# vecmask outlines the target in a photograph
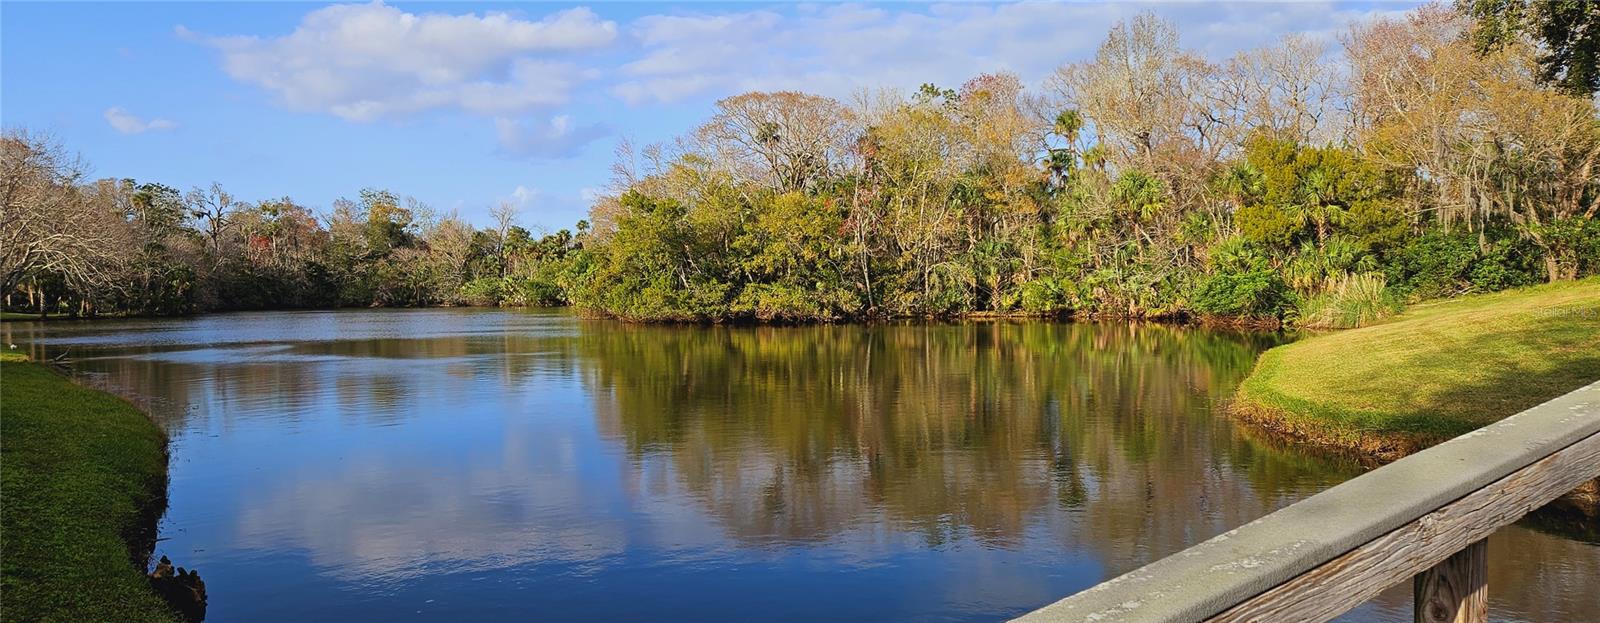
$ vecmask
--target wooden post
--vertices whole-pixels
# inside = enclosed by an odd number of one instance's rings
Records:
[[[1414,620],[1418,623],[1488,623],[1487,588],[1487,538],[1475,542],[1426,571],[1416,575],[1414,579]]]

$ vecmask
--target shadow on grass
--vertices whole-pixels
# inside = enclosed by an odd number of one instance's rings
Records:
[[[1272,421],[1274,408],[1244,405],[1233,410],[1250,438],[1278,448],[1289,446],[1341,464],[1357,464],[1366,469],[1377,468],[1407,453],[1392,451],[1397,445],[1367,443],[1389,433],[1409,438],[1418,451],[1521,412],[1600,380],[1600,353],[1552,361],[1554,368],[1504,364],[1495,366],[1492,375],[1472,383],[1451,385],[1436,393],[1432,405],[1452,405],[1446,409],[1426,409],[1385,417],[1385,431],[1368,437],[1365,430],[1353,436],[1357,441],[1336,441],[1340,436],[1309,433],[1292,425],[1278,426]],[[1590,543],[1600,543],[1600,478],[1529,514],[1525,524],[1543,532]],[[1463,405],[1483,404],[1485,410],[1468,419],[1455,415],[1445,415],[1439,411],[1461,414]]]

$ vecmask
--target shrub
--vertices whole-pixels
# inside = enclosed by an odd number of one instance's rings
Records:
[[[1069,279],[1045,277],[1029,281],[1023,285],[1020,291],[1020,306],[1023,311],[1030,313],[1056,313],[1068,311],[1072,308],[1071,300],[1075,285]]]
[[[1314,292],[1323,288],[1331,279],[1355,272],[1366,272],[1375,268],[1376,263],[1363,245],[1351,237],[1343,235],[1334,235],[1321,244],[1306,242],[1283,269],[1287,283],[1302,293]]]
[[[1264,253],[1255,245],[1243,239],[1231,238],[1217,245],[1211,252],[1211,264],[1212,272],[1199,280],[1193,302],[1194,309],[1204,314],[1250,317],[1278,317],[1290,305],[1290,290],[1277,271],[1271,267]]]
[[[1431,229],[1390,253],[1384,271],[1388,282],[1394,290],[1413,300],[1451,296],[1475,292],[1487,292],[1537,283],[1542,279],[1540,252],[1532,244],[1513,233],[1502,229],[1492,229],[1478,232]]]
[[[1470,266],[1466,278],[1472,285],[1472,290],[1476,292],[1491,292],[1541,283],[1538,261],[1539,251],[1525,240],[1508,238],[1494,241],[1487,248],[1481,250]]]
[[[796,288],[773,284],[751,284],[742,290],[731,306],[732,313],[743,316],[747,315],[762,321],[794,322],[813,320],[832,320],[842,317],[837,293],[821,287],[811,288]]]
[[[1531,233],[1538,235],[1545,249],[1544,268],[1545,276],[1551,279],[1571,279],[1600,272],[1600,220],[1576,216],[1557,220],[1531,227]]]
[[[1276,272],[1266,268],[1240,272],[1225,272],[1205,276],[1200,280],[1194,300],[1194,309],[1207,314],[1246,317],[1278,317],[1289,304],[1288,289]]]
[[[1297,325],[1312,328],[1352,328],[1365,325],[1398,312],[1401,307],[1398,298],[1386,290],[1384,276],[1379,273],[1370,272],[1342,275],[1329,278],[1321,292],[1305,298],[1297,307],[1294,320]]]
[[[496,277],[479,277],[463,284],[459,289],[458,297],[468,305],[479,306],[493,306],[501,304],[506,294],[506,280]]]

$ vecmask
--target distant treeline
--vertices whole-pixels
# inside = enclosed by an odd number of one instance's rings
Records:
[[[1412,300],[1492,290],[1600,272],[1600,224],[1595,220],[1600,132],[1590,79],[1551,71],[1552,51],[1501,16],[1468,4],[1466,12],[1434,6],[1353,26],[1337,51],[1298,35],[1216,62],[1182,49],[1174,25],[1146,14],[1114,27],[1093,59],[1063,66],[1034,91],[1009,74],[980,75],[959,87],[861,93],[849,103],[797,92],[751,93],[723,99],[705,125],[669,144],[620,148],[613,187],[575,229],[535,238],[502,206],[491,229],[478,229],[385,191],[367,190],[320,217],[287,199],[240,204],[219,187],[188,192],[123,179],[88,183],[52,142],[15,130],[5,138],[5,282],[8,309],[163,314],[215,309],[353,305],[566,304],[631,320],[804,321],[975,314],[1070,314],[1145,317],[1195,316],[1328,326],[1358,325]]]
[[[162,184],[110,179],[84,183],[82,165],[45,137],[12,130],[4,137],[5,248],[1,250],[6,311],[34,313],[168,315],[220,310],[362,306],[491,305],[558,305],[567,303],[569,255],[579,251],[574,234],[566,230],[538,237],[514,224],[515,212],[508,204],[495,208],[496,227],[477,230],[454,215],[439,216],[426,206],[384,190],[364,189],[356,200],[336,200],[331,211],[320,216],[287,198],[243,204],[218,185],[182,193]]]

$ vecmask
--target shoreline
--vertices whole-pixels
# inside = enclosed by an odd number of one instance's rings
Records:
[[[1232,418],[1265,434],[1285,440],[1297,448],[1351,458],[1369,468],[1389,463],[1445,440],[1421,439],[1393,433],[1354,431],[1342,431],[1331,425],[1320,424],[1303,417],[1296,416],[1293,412],[1235,398],[1224,406],[1225,412]]]
[[[1307,450],[1352,457],[1367,467],[1382,465],[1472,431],[1590,383],[1600,368],[1600,319],[1587,313],[1600,306],[1600,279],[1587,279],[1431,303],[1367,327],[1316,335],[1265,351],[1224,409],[1232,419]],[[1600,480],[1590,481],[1552,505],[1570,506],[1591,518],[1600,516]]]
[[[3,380],[5,445],[0,455],[6,492],[3,516],[5,554],[1,576],[7,599],[0,621],[79,620],[184,621],[158,592],[147,572],[157,539],[158,522],[166,510],[169,454],[167,438],[145,412],[118,396],[78,384],[51,367],[13,353],[0,354]]]
[[[940,324],[1007,321],[1108,322],[1150,323],[1235,331],[1290,331],[1304,328],[1274,318],[1211,315],[1183,312],[1148,315],[1063,311],[1041,312],[1011,311],[977,311],[946,315],[904,315],[892,316],[868,315],[836,318],[764,319],[749,317],[709,318],[636,318],[570,305],[474,305],[298,307],[251,309],[228,309],[169,315],[146,315],[114,314],[87,316],[52,315],[48,317],[0,311],[0,323],[19,322],[88,322],[110,320],[190,319],[213,315],[243,313],[363,311],[382,310],[536,310],[566,309],[579,318],[616,321],[639,326],[744,326],[767,327],[875,325],[917,322]]]
[[[1448,440],[1378,432],[1367,434],[1362,431],[1340,431],[1334,426],[1317,423],[1292,412],[1236,397],[1223,407],[1229,416],[1259,433],[1276,439],[1300,452],[1332,458],[1350,459],[1367,469],[1380,467]],[[1537,511],[1553,510],[1589,519],[1600,518],[1600,478],[1584,484]]]

